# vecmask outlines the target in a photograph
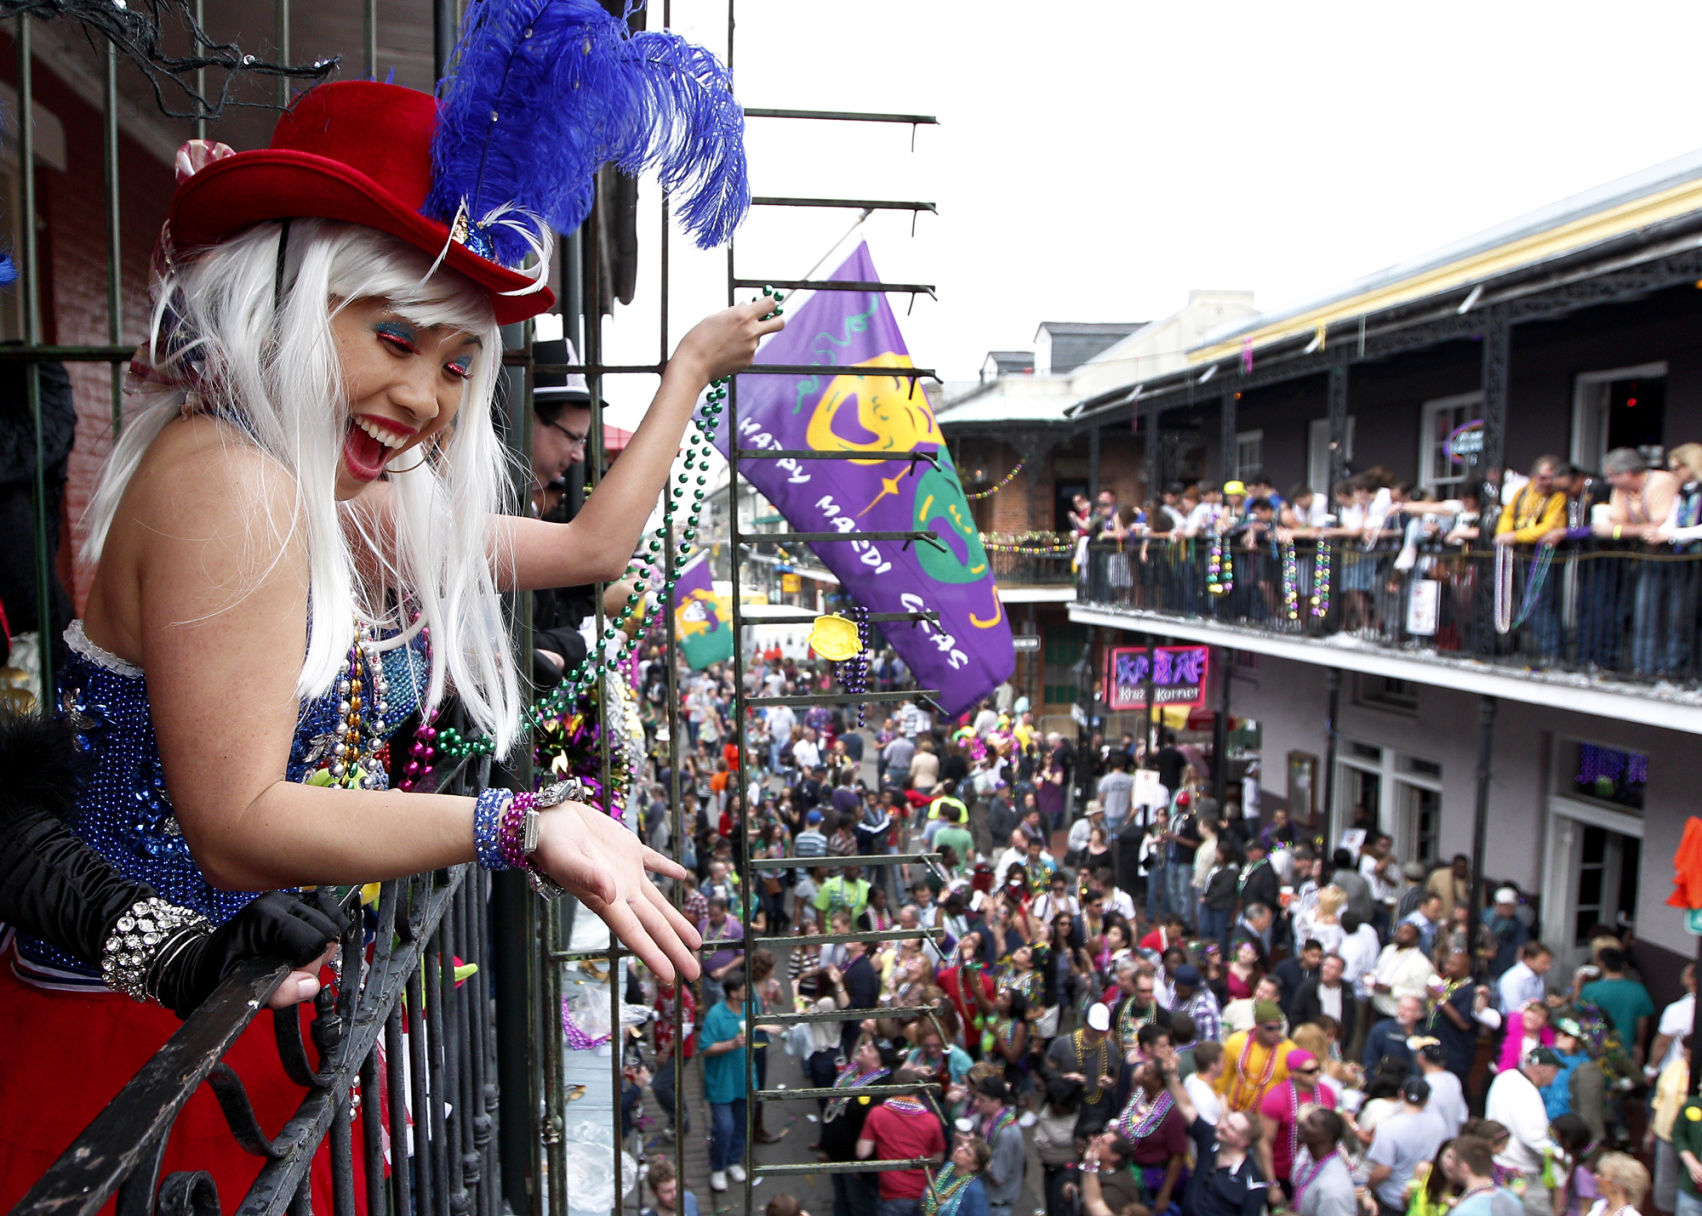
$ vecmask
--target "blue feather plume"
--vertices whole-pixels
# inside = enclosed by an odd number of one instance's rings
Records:
[[[541,221],[564,233],[575,230],[593,206],[595,172],[608,162],[633,175],[653,168],[674,197],[681,224],[704,249],[726,241],[749,207],[750,196],[743,139],[744,113],[732,95],[730,75],[712,54],[666,31],[630,34],[626,23],[593,0],[472,0],[449,73],[440,84],[440,115],[432,150],[434,183],[422,213],[448,225],[464,212],[475,236],[489,241],[495,261],[517,266],[532,252]]]

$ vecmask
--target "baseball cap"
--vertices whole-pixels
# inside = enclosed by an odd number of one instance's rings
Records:
[[[1280,1022],[1285,1019],[1281,1008],[1275,1001],[1266,999],[1258,1001],[1254,1004],[1253,1010],[1255,1021],[1259,1023]]]
[[[1246,486],[1241,480],[1231,480],[1224,483],[1222,492],[1226,495],[1244,495],[1246,492]]]
[[[1088,1008],[1087,1015],[1087,1023],[1090,1028],[1100,1032],[1108,1031],[1110,1027],[1110,1011],[1103,1003],[1095,1003]]]
[[[1198,968],[1190,964],[1185,964],[1177,968],[1174,978],[1174,984],[1178,986],[1184,986],[1198,989],[1204,981],[1202,975]]]
[[[1561,1066],[1562,1062],[1558,1054],[1548,1047],[1537,1047],[1528,1053],[1524,1058],[1524,1063],[1533,1066]]]
[[[1516,904],[1518,900],[1518,892],[1514,887],[1505,886],[1496,890],[1494,894],[1494,904]]]
[[[1431,1088],[1428,1082],[1421,1077],[1414,1076],[1408,1078],[1402,1085],[1401,1093],[1404,1100],[1414,1104],[1422,1104],[1428,1101],[1431,1095]]]
[[[806,822],[812,824],[818,823],[822,821],[823,817],[822,813],[818,810],[812,809],[806,814]]]
[[[1009,1097],[1009,1089],[1002,1077],[995,1076],[988,1076],[981,1079],[976,1085],[976,1091],[981,1095],[1001,1101],[1006,1101]]]

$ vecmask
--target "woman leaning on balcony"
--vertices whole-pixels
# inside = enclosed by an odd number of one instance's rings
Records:
[[[638,160],[693,155],[707,200],[688,197],[680,209],[714,230],[746,199],[738,114],[712,61],[695,83],[726,98],[713,115],[622,115],[623,103],[670,104],[633,77],[663,68],[625,52],[625,26],[590,6],[563,6],[526,46],[564,35],[575,49],[555,81],[587,85],[543,106],[561,141],[545,158],[512,110],[496,125],[486,82],[471,76],[488,35],[473,16],[440,107],[432,95],[368,81],[320,85],[295,102],[266,149],[241,154],[206,144],[186,148],[155,268],[153,328],[132,369],[135,406],[89,510],[90,593],[59,683],[58,705],[94,766],[70,826],[128,878],[146,880],[191,920],[184,933],[228,920],[264,889],[376,881],[463,863],[530,870],[539,884],[566,887],[662,978],[697,974],[698,932],[667,904],[647,873],[687,874],[595,808],[492,789],[475,798],[387,790],[386,738],[417,708],[427,722],[449,688],[501,753],[518,738],[523,689],[504,629],[499,592],[616,579],[627,565],[704,387],[750,362],[760,337],[781,327],[768,302],[736,307],[706,319],[681,340],[645,422],[586,508],[568,525],[516,516],[491,413],[503,346],[499,329],[548,308],[549,233],[538,216],[580,218],[596,164],[568,156],[583,143]],[[101,990],[101,977],[40,940],[18,940],[16,969],[0,973],[7,1034],[0,1050],[0,1208],[8,1208],[177,1026],[172,1015]],[[237,1147],[205,1090],[178,1119],[163,1168],[209,1168],[228,1204],[260,1166]],[[285,1079],[268,1033],[245,1035],[227,1058],[244,1078],[265,1130],[274,1135],[303,1093]],[[109,957],[106,980],[139,998],[151,994],[149,950]],[[622,72],[626,93],[580,106]]]

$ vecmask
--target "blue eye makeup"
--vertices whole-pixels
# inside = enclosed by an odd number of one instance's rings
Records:
[[[404,323],[393,321],[379,321],[372,327],[380,340],[397,348],[411,352],[416,349],[416,336],[414,330]]]

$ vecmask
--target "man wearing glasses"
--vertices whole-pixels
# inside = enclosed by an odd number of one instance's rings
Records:
[[[1239,1111],[1254,1117],[1265,1094],[1288,1079],[1290,1055],[1300,1049],[1286,1036],[1286,1026],[1280,1006],[1275,1000],[1264,999],[1256,1002],[1254,1008],[1255,1025],[1250,1029],[1232,1034],[1224,1045],[1225,1069],[1216,1086],[1228,1111]]]
[[[554,522],[567,522],[573,515],[564,479],[573,465],[585,462],[593,401],[583,374],[539,371],[534,377],[532,442],[531,511],[536,516]],[[595,612],[594,586],[542,590],[533,592],[534,661],[532,678],[539,688],[549,687],[586,656],[589,646],[581,627]],[[572,365],[578,361],[572,345],[563,338],[534,343],[534,360],[539,366]],[[618,612],[634,588],[625,581],[610,584],[604,596],[605,612],[611,616]]]

